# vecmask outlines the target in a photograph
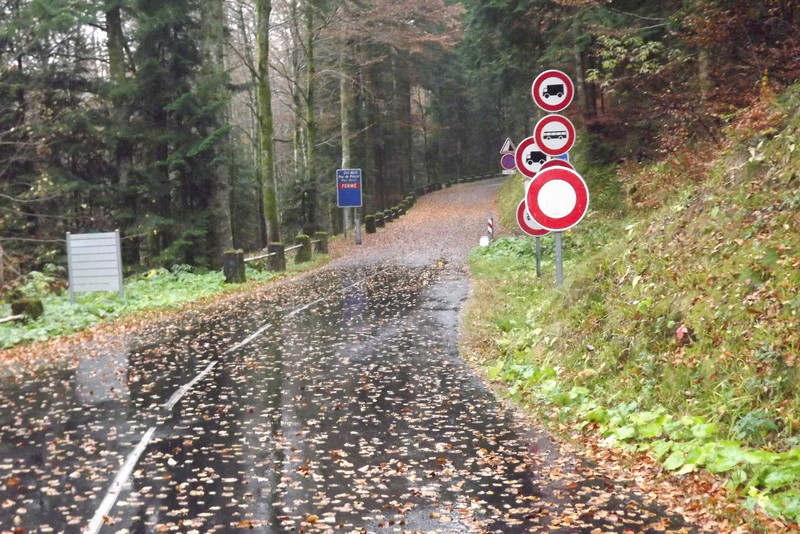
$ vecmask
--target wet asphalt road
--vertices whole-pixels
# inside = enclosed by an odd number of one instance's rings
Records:
[[[367,262],[344,261],[282,288],[276,295],[232,308],[226,317],[173,323],[163,328],[160,340],[81,361],[77,367],[44,367],[31,376],[7,377],[0,387],[0,529],[4,532],[216,532],[627,532],[695,531],[656,507],[643,504],[633,488],[624,488],[571,457],[562,456],[546,437],[527,429],[506,412],[459,358],[457,347],[458,314],[468,295],[468,277],[462,261],[419,255],[412,261],[381,261],[378,247]]]

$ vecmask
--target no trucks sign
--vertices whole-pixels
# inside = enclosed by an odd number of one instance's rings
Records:
[[[558,70],[548,70],[541,73],[535,80],[532,86],[532,97],[537,106],[543,110],[550,113],[557,113],[567,108],[571,103],[575,94],[574,84],[566,74]]]

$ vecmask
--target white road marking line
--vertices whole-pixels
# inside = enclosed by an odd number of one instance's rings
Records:
[[[165,409],[170,410],[183,398],[194,385],[208,374],[219,362],[216,360],[211,363],[193,379],[188,383],[177,390],[163,405]],[[335,295],[365,282],[366,278],[339,289],[287,313],[285,317],[292,317]],[[223,354],[228,354],[237,350],[249,344],[270,327],[273,323],[266,323],[244,340],[226,350]]]
[[[104,519],[111,510],[128,480],[136,464],[152,438],[157,427],[150,427],[137,446],[128,456],[125,462],[113,481],[107,493],[83,534],[96,534],[104,524]],[[188,383],[177,390],[163,406],[168,410],[172,409],[194,385],[210,373],[220,361],[216,360],[209,363],[207,367]],[[370,277],[365,277],[359,281],[332,292],[327,295],[287,313],[284,317],[291,317],[321,302],[334,295],[341,293],[350,288],[366,282]],[[226,350],[223,354],[227,354],[247,345],[271,326],[271,323],[266,323],[243,341]],[[386,268],[376,272],[372,277],[387,269]]]
[[[127,482],[136,464],[146,448],[156,430],[156,427],[150,427],[132,452],[127,457],[120,470],[112,482],[110,487],[84,533],[87,534],[97,534],[104,524],[106,517],[116,502],[123,488]]]
[[[319,303],[336,294],[344,292],[346,290],[366,282],[369,277],[366,277],[354,283],[336,290],[329,294],[305,305],[290,312],[285,315],[286,318],[291,317]],[[377,272],[376,275],[383,270]]]
[[[220,362],[216,361],[213,361],[202,371],[189,382],[177,390],[164,405],[167,410],[171,410],[194,385],[208,374]]]
[[[223,354],[227,354],[235,351],[245,346],[251,342],[270,327],[272,323],[266,323],[255,332],[247,338],[241,342],[226,350]]]

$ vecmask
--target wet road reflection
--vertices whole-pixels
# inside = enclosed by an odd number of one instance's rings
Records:
[[[162,342],[82,364],[77,370],[51,370],[3,385],[0,442],[0,498],[3,508],[0,530],[79,532],[88,522],[123,460],[148,427],[156,426],[155,436],[136,466],[132,478],[108,516],[103,532],[230,532],[245,529],[260,532],[624,532],[694,531],[677,518],[669,517],[572,458],[560,456],[543,436],[531,434],[505,411],[459,359],[456,344],[458,312],[467,294],[466,273],[442,262],[429,267],[329,269],[229,317],[174,327]],[[220,362],[170,410],[162,406],[171,395],[212,361]],[[229,352],[229,348],[267,324],[249,344]]]

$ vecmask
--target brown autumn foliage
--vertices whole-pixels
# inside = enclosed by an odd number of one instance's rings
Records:
[[[422,54],[431,46],[449,49],[456,45],[462,37],[461,18],[464,8],[458,4],[449,4],[441,0],[414,0],[399,2],[384,0],[371,0],[356,6],[346,2],[341,4],[338,21],[330,29],[337,33],[339,38],[365,45],[385,45],[413,54]]]
[[[603,84],[607,106],[603,113],[587,121],[590,129],[607,137],[622,139],[627,135],[634,138],[621,143],[627,148],[622,151],[635,161],[659,159],[674,153],[688,143],[710,143],[718,149],[721,143],[720,128],[738,120],[740,111],[794,83],[800,75],[800,4],[792,0],[770,0],[762,2],[741,2],[726,0],[698,0],[672,3],[665,11],[672,13],[661,20],[666,29],[659,42],[660,47],[650,54],[657,66],[646,70],[637,68],[635,56],[650,42],[644,38],[641,48],[629,50],[629,57],[617,57],[619,64],[606,77]],[[603,59],[602,36],[632,41],[641,36],[644,23],[627,27],[590,26],[589,30],[598,41],[591,52],[594,63],[599,65]],[[562,0],[560,4],[572,6],[596,3]]]

